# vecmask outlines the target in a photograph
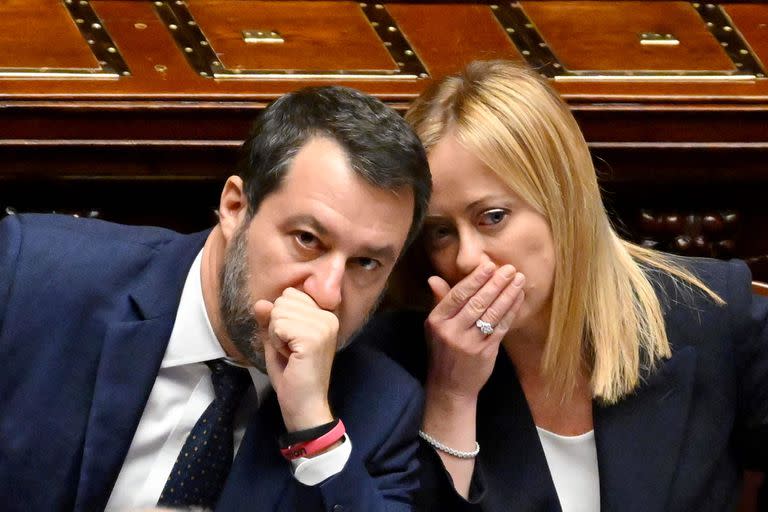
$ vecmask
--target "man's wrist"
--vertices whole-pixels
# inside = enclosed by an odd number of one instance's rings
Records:
[[[326,403],[317,407],[308,407],[300,411],[293,413],[284,413],[283,418],[287,431],[292,432],[314,428],[327,423],[334,421],[334,417],[331,412],[329,405]]]

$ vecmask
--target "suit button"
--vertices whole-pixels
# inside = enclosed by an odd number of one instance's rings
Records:
[[[339,504],[335,505],[334,506],[332,510],[334,511],[332,512],[344,512],[344,507],[341,505],[337,505]]]

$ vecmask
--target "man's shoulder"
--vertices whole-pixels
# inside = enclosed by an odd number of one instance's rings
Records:
[[[88,243],[93,244],[141,244],[147,246],[165,242],[181,235],[173,231],[159,227],[122,225],[97,219],[81,218],[66,215],[46,214],[21,214],[7,217],[1,221],[9,229],[14,229],[20,233],[22,239],[26,242],[48,245],[55,243],[67,245]]]

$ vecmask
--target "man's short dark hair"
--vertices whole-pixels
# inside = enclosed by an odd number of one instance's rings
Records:
[[[243,180],[248,202],[248,216],[253,216],[266,196],[278,189],[294,157],[311,138],[317,136],[326,137],[338,143],[345,152],[354,171],[369,183],[379,188],[393,190],[410,186],[414,196],[414,212],[406,246],[414,239],[424,218],[431,191],[431,178],[424,149],[415,133],[400,115],[377,99],[351,88],[335,86],[305,88],[285,95],[271,103],[254,123],[250,136],[242,146],[237,172]]]

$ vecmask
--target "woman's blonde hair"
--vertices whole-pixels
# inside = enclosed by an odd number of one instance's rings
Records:
[[[686,288],[696,287],[718,302],[723,302],[698,279],[666,256],[620,239],[612,227],[603,205],[591,156],[582,133],[567,106],[553,89],[536,73],[528,68],[507,61],[480,61],[470,64],[461,74],[448,77],[435,84],[417,99],[406,115],[428,151],[448,133],[476,155],[512,189],[549,221],[555,245],[555,274],[548,339],[542,361],[542,371],[552,391],[565,398],[574,390],[580,373],[588,371],[593,396],[611,404],[632,391],[640,381],[642,368],[652,369],[658,361],[671,355],[661,304],[649,277],[649,272],[655,269],[671,275]]]

